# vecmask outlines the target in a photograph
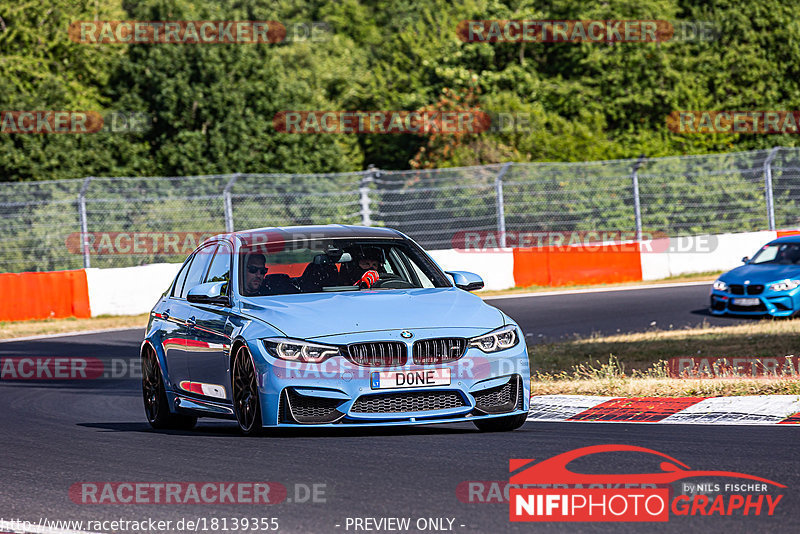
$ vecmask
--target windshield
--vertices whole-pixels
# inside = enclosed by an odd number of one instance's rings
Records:
[[[341,291],[357,291],[367,288],[382,290],[443,287],[451,285],[428,258],[409,243],[401,240],[379,241],[372,239],[320,239],[315,241],[301,240],[293,242],[272,243],[268,246],[243,248],[240,254],[239,292],[245,296],[260,296]],[[378,276],[367,275],[371,280],[366,284],[363,279],[370,270]]]
[[[800,243],[781,243],[777,244],[765,245],[752,259],[749,263],[756,264],[781,264],[788,265],[800,263]]]

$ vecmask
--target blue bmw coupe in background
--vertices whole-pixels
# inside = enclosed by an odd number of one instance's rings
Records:
[[[763,246],[751,259],[743,258],[744,264],[720,276],[713,284],[710,297],[710,312],[717,315],[725,314],[758,316],[769,315],[778,317],[795,315],[800,309],[800,236],[787,236],[772,241]]]
[[[479,276],[462,271],[445,273],[414,241],[392,229],[332,225],[311,227],[270,228],[220,235],[206,241],[186,260],[173,282],[152,310],[141,350],[145,412],[154,428],[193,428],[199,416],[235,419],[244,434],[253,435],[268,427],[360,427],[372,425],[400,425],[470,421],[483,431],[510,431],[524,424],[529,409],[530,379],[528,356],[522,331],[512,319],[469,292],[484,287]]]

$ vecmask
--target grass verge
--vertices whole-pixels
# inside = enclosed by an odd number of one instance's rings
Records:
[[[627,396],[699,396],[789,394],[800,394],[800,380],[796,378],[722,379],[686,379],[670,378],[667,369],[668,358],[693,356],[734,358],[738,357],[759,358],[795,355],[797,351],[797,340],[800,333],[800,320],[762,320],[734,326],[714,327],[705,324],[698,328],[678,330],[654,330],[649,332],[608,336],[579,337],[563,342],[530,345],[534,394],[569,394]]]
[[[663,283],[689,282],[700,281],[714,281],[723,271],[710,271],[705,272],[674,276],[658,280],[636,281],[616,283],[587,285],[547,286],[538,286],[518,287],[502,290],[492,290],[480,291],[477,295],[484,297],[509,295],[562,290],[583,289],[609,288],[656,284]]]
[[[148,314],[130,316],[101,316],[83,319],[71,318],[6,322],[0,322],[0,339],[9,339],[40,335],[123,328],[145,328],[148,318]]]

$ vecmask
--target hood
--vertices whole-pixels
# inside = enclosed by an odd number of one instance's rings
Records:
[[[477,296],[456,288],[430,288],[424,289],[359,291],[303,294],[244,298],[240,300],[242,313],[264,321],[280,330],[288,337],[306,339],[330,335],[371,331],[425,328],[468,327],[491,329],[504,325],[504,319],[499,310],[485,303]]]
[[[770,264],[747,264],[736,268],[721,276],[720,279],[727,283],[743,283],[746,279],[752,284],[764,284],[789,278],[800,278],[800,266],[796,265]]]

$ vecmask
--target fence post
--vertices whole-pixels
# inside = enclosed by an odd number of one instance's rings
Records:
[[[506,248],[506,228],[504,208],[503,178],[512,162],[506,162],[501,168],[495,180],[496,203],[497,225],[497,229],[499,236],[499,248]]]
[[[768,218],[769,230],[774,231],[775,229],[775,219],[774,206],[773,189],[772,170],[771,166],[779,148],[782,147],[773,147],[770,151],[764,163],[765,189],[765,196]]]
[[[85,195],[89,185],[93,177],[87,177],[84,180],[78,195],[79,213],[81,232],[81,244],[83,256],[83,260],[84,268],[90,268],[91,264],[89,250],[88,225],[87,220]]]
[[[634,206],[635,226],[636,242],[642,242],[642,223],[639,188],[638,171],[645,161],[645,155],[642,153],[634,165],[631,177],[632,183]]]
[[[371,218],[372,212],[370,207],[369,184],[375,180],[380,174],[380,170],[373,164],[369,164],[367,170],[368,172],[362,176],[359,189],[360,199],[360,208],[361,222],[362,226],[372,226],[372,222]]]
[[[234,227],[232,210],[231,189],[240,175],[240,173],[236,173],[230,178],[223,191],[224,211],[225,229],[227,233],[231,233],[234,231]]]

